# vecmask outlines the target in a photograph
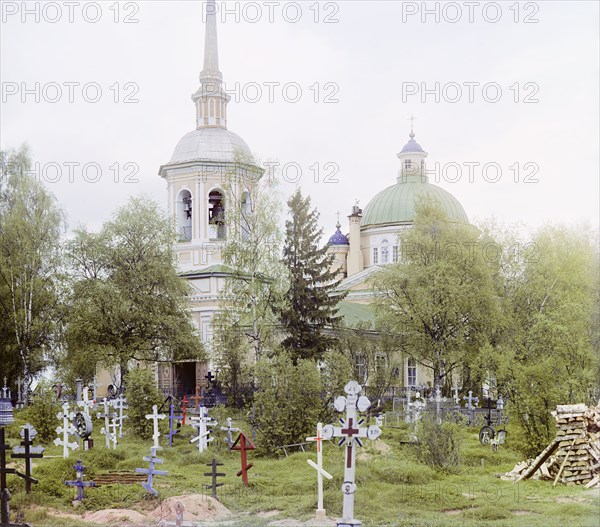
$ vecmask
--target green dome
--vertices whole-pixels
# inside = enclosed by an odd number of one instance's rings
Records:
[[[361,227],[401,224],[409,224],[414,221],[415,213],[415,205],[418,198],[422,196],[428,196],[440,204],[450,220],[468,224],[468,218],[462,206],[457,199],[445,190],[429,183],[418,176],[416,177],[409,177],[407,181],[400,182],[385,189],[376,195],[366,206],[361,221]]]

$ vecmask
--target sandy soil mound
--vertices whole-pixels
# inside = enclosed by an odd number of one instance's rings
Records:
[[[130,524],[148,525],[148,518],[143,514],[137,511],[126,509],[106,509],[100,511],[84,513],[82,519],[85,521],[96,523],[103,525],[109,524],[114,525],[123,524],[132,525]]]
[[[229,517],[231,513],[226,507],[216,500],[209,496],[198,494],[185,495],[172,497],[165,500],[153,511],[148,515],[159,520],[175,521],[176,515],[176,504],[180,502],[184,509],[183,517],[185,521],[195,521],[199,520],[212,521],[224,519]]]

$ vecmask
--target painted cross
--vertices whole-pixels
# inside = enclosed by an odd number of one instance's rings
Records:
[[[223,439],[228,445],[228,450],[231,450],[231,448],[233,444],[233,438],[232,433],[235,432],[240,432],[239,428],[233,427],[232,424],[232,420],[229,416],[226,420],[227,426],[225,427],[221,427],[220,430],[222,431],[226,431],[227,433],[227,437]]]
[[[317,452],[317,463],[314,463],[311,459],[307,460],[308,464],[317,470],[318,484],[318,496],[317,519],[324,519],[326,516],[326,512],[323,503],[323,476],[329,479],[333,478],[328,472],[323,469],[322,462],[322,443],[324,439],[322,435],[322,423],[317,423],[317,435],[314,437],[309,437],[305,440],[311,442],[316,442]]]
[[[56,433],[60,436],[62,433],[62,439],[59,437],[55,438],[54,443],[57,446],[63,445],[63,458],[69,458],[69,449],[75,449],[80,446],[75,442],[69,442],[69,436],[76,435],[76,430],[71,421],[74,419],[75,415],[73,412],[70,412],[70,406],[68,402],[64,402],[62,408],[62,412],[57,413],[57,418],[63,422],[63,425],[56,428]]]
[[[345,445],[346,449],[345,456],[344,481],[342,486],[343,498],[343,517],[337,521],[337,526],[361,526],[361,521],[354,519],[354,494],[357,489],[355,482],[355,466],[356,446],[362,446],[361,438],[376,439],[382,434],[378,426],[360,427],[364,423],[364,419],[357,420],[357,411],[364,412],[369,408],[371,404],[368,398],[360,395],[362,388],[356,381],[351,381],[344,387],[347,397],[341,396],[336,399],[334,403],[335,409],[339,412],[346,412],[346,419],[340,419],[341,427],[335,427],[327,424],[323,429],[323,439],[330,439],[334,437],[340,437],[339,446]]]
[[[235,450],[240,451],[241,455],[241,470],[236,473],[237,477],[242,477],[243,484],[248,487],[248,476],[247,472],[253,465],[253,463],[247,463],[247,450],[254,450],[256,447],[248,437],[242,432],[240,432],[236,440],[230,450]]]
[[[152,437],[154,441],[153,448],[157,450],[162,448],[159,444],[159,440],[160,434],[158,426],[158,420],[166,419],[164,414],[158,414],[158,409],[157,405],[153,405],[153,413],[145,415],[146,419],[153,420],[153,430],[154,432]]]
[[[89,398],[89,387],[85,386],[82,390],[82,399],[77,402],[77,406],[82,407],[82,413],[87,416],[91,418],[91,411],[96,407],[96,401],[92,399],[91,401]]]
[[[155,496],[159,493],[153,488],[154,480],[154,476],[159,475],[168,475],[168,471],[156,470],[155,467],[156,464],[162,464],[163,460],[156,457],[156,452],[157,448],[153,446],[151,449],[151,457],[145,456],[144,455],[143,460],[149,463],[149,468],[135,468],[136,473],[140,473],[149,475],[147,481],[142,483],[143,488],[147,491]],[[155,404],[154,409],[157,408]],[[154,421],[157,423],[157,420]]]
[[[199,415],[191,417],[191,421],[197,421],[191,425],[196,428],[198,436],[193,437],[189,443],[198,442],[198,447],[199,453],[201,453],[208,448],[208,443],[215,439],[209,435],[213,432],[206,427],[209,426],[215,426],[218,424],[214,418],[208,416],[208,409],[202,405],[199,409]]]
[[[115,433],[110,431],[111,425],[110,420],[116,417],[115,413],[109,411],[109,402],[105,397],[103,400],[104,413],[97,413],[97,419],[104,418],[105,422],[105,426],[100,430],[101,434],[105,435],[106,444],[106,448],[110,448],[111,440],[113,443],[113,449],[116,449],[117,442],[117,438]]]
[[[182,425],[186,425],[186,417],[187,413],[188,401],[187,395],[185,395],[182,400]]]
[[[26,493],[29,494],[31,490],[31,484],[33,483],[37,484],[38,480],[31,476],[32,463],[31,459],[39,459],[43,458],[43,453],[45,449],[41,446],[33,447],[33,440],[36,436],[37,432],[33,426],[28,423],[21,427],[20,435],[23,440],[20,442],[20,446],[15,446],[11,455],[11,458],[24,459],[25,465],[25,478]]]
[[[121,393],[118,398],[112,401],[112,406],[118,411],[118,415],[116,419],[119,428],[118,437],[121,438],[123,437],[123,423],[124,419],[128,417],[127,415],[123,415],[123,410],[128,408],[127,403],[126,405],[126,400]]]
[[[77,495],[75,499],[76,501],[80,501],[84,499],[84,488],[89,487],[95,487],[95,482],[91,481],[84,481],[84,472],[86,468],[83,464],[81,460],[78,460],[76,464],[73,467],[76,473],[76,479],[71,481],[65,481],[65,485],[77,488]]]
[[[172,447],[172,442],[173,436],[179,432],[179,430],[177,421],[181,421],[183,419],[183,415],[175,415],[174,410],[176,405],[172,404],[170,406],[170,411],[168,419],[169,419],[169,430],[168,434],[169,442],[169,447]]]
[[[199,394],[199,388],[198,384],[196,384],[195,389],[195,396],[192,396],[190,399],[195,401],[195,405],[196,409],[199,409],[200,405],[200,402],[203,398],[204,397]]]
[[[224,483],[217,483],[217,477],[225,477],[226,475],[225,473],[221,473],[217,472],[217,466],[222,466],[222,463],[217,463],[216,459],[213,458],[212,462],[210,464],[206,464],[206,466],[212,467],[212,471],[208,473],[204,473],[204,476],[210,476],[212,479],[212,484],[210,485],[205,484],[205,488],[211,489],[212,498],[217,499],[217,487],[222,486]]]
[[[208,386],[211,387],[210,386],[213,382],[213,380],[217,377],[213,376],[213,375],[211,371],[208,371],[207,375],[204,377],[207,381]]]
[[[472,390],[469,390],[468,394],[468,398],[467,396],[463,396],[463,400],[468,400],[467,405],[469,421],[469,424],[473,424],[472,423],[474,419],[474,411],[475,407],[472,403],[478,404],[479,402],[479,398],[477,397],[473,397],[473,393]]]

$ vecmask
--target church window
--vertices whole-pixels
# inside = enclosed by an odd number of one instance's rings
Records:
[[[192,238],[192,198],[191,193],[187,190],[182,190],[179,194],[176,203],[176,210],[177,232],[180,241],[190,241]]]
[[[392,249],[392,261],[395,263],[399,262],[398,261],[398,252],[399,254],[398,248],[399,250],[398,245],[394,245]]]
[[[411,358],[408,359],[407,366],[407,381],[408,386],[412,387],[417,385],[417,367],[415,359]]]
[[[224,200],[222,192],[218,190],[214,190],[209,193],[208,206],[209,239],[214,239],[221,240],[226,238]]]
[[[381,263],[383,264],[387,264],[389,260],[389,250],[388,243],[387,239],[382,241],[381,250]]]
[[[378,264],[378,248],[374,247],[376,248],[373,248],[373,263],[374,265]]]

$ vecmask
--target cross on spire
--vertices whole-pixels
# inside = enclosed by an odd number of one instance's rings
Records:
[[[416,120],[416,118],[411,112],[411,116],[407,119],[411,121],[411,134],[415,135],[414,134],[414,120]]]

